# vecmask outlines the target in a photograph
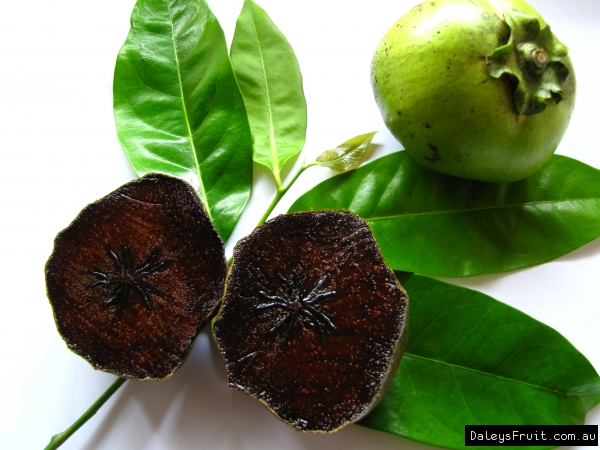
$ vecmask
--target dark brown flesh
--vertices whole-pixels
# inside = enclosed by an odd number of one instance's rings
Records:
[[[47,291],[59,331],[70,349],[87,360],[96,368],[124,377],[140,379],[163,379],[169,377],[183,362],[189,353],[195,338],[222,296],[226,274],[226,263],[223,244],[192,187],[181,180],[163,175],[151,174],[136,181],[126,184],[109,195],[86,207],[72,223],[56,237],[54,250],[46,266]]]
[[[213,327],[216,339],[226,361],[229,384],[259,399],[281,419],[300,431],[331,432],[359,419],[375,404],[398,364],[403,350],[408,299],[391,270],[385,265],[375,241],[366,223],[351,213],[327,211],[319,213],[304,213],[275,217],[236,245],[221,312]]]

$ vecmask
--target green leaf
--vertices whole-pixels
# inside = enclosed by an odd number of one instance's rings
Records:
[[[359,166],[366,154],[370,144],[376,132],[373,132],[357,136],[341,144],[336,149],[324,151],[315,162],[316,164],[327,167],[336,172],[345,172],[353,169]]]
[[[408,345],[395,378],[379,405],[360,423],[364,426],[393,433],[433,445],[450,448],[464,448],[464,424],[583,424],[588,411],[600,402],[600,378],[587,359],[556,331],[515,309],[479,292],[445,283],[419,275],[397,274],[410,297],[410,321]]]
[[[471,181],[440,174],[424,168],[412,160],[406,152],[402,151],[378,159],[354,171],[333,177],[304,194],[290,207],[290,212],[329,209],[349,210],[359,215],[369,223],[388,265],[396,270],[451,277],[503,272],[546,262],[565,254],[600,236],[600,171],[565,156],[554,155],[548,163],[528,179],[508,184],[499,184]]]
[[[160,172],[179,177],[189,182],[197,189],[204,204],[223,240],[228,238],[248,200],[252,184],[251,136],[245,107],[232,70],[222,29],[204,0],[138,0],[131,18],[131,30],[118,56],[114,78],[114,109],[118,136],[138,176],[151,172]]]
[[[307,118],[306,103],[303,91],[300,69],[292,47],[264,10],[250,0],[246,0],[237,22],[231,49],[231,61],[247,108],[253,139],[253,157],[255,161],[269,168],[274,174],[277,184],[281,185],[281,170],[287,160],[301,151],[305,141]]]

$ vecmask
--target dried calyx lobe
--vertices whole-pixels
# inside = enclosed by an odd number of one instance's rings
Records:
[[[280,216],[268,222],[238,244],[234,251],[233,265],[228,276],[226,293],[220,314],[214,325],[215,337],[226,360],[229,384],[259,399],[280,418],[299,431],[334,431],[366,414],[379,398],[387,381],[393,376],[403,350],[406,327],[407,297],[391,270],[384,264],[380,252],[366,223],[351,213],[327,211]]]
[[[58,330],[71,350],[88,360],[94,367],[121,376],[139,379],[166,379],[181,365],[189,353],[199,329],[203,326],[223,294],[226,271],[226,263],[223,244],[193,188],[182,180],[159,174],[151,174],[127,184],[85,208],[71,224],[57,236],[53,252],[46,266],[47,290]]]
[[[511,30],[511,35],[507,44],[498,48],[487,59],[488,71],[493,78],[509,77],[516,85],[514,100],[517,111],[521,114],[533,115],[543,112],[548,104],[557,103],[563,99],[563,87],[569,75],[569,70],[565,63],[567,58],[568,50],[552,33],[549,26],[541,27],[539,20],[534,16],[512,11],[504,14],[504,18]]]

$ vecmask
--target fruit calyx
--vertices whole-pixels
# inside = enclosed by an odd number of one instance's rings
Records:
[[[552,33],[549,26],[542,28],[537,17],[513,11],[504,14],[504,18],[511,30],[511,35],[507,44],[496,49],[492,55],[486,58],[489,75],[497,79],[506,74],[516,83],[514,99],[519,114],[531,115],[543,112],[549,103],[555,104],[563,100],[563,87],[569,74],[569,70],[563,61],[567,56],[569,50]]]

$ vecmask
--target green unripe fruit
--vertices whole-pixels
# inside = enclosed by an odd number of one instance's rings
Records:
[[[418,5],[397,21],[379,43],[372,62],[372,84],[376,100],[387,127],[418,163],[439,172],[464,178],[492,182],[509,182],[528,177],[543,165],[554,153],[567,128],[575,102],[575,75],[565,46],[556,39],[541,17],[530,5],[520,0],[432,0]]]

